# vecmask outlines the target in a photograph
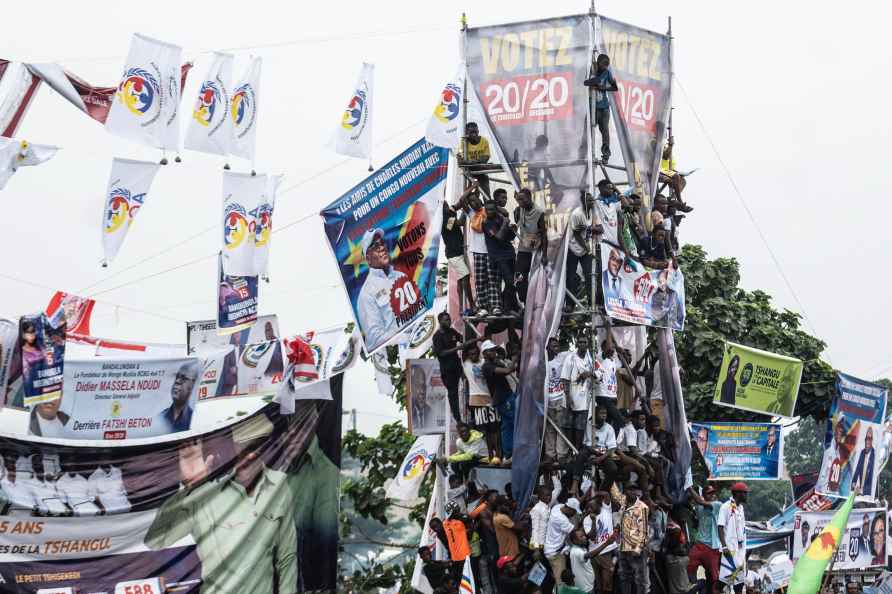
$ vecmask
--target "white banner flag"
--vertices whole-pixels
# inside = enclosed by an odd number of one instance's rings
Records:
[[[17,140],[0,137],[0,190],[4,189],[11,176],[21,167],[38,165],[54,157],[59,148],[55,146],[32,144],[24,140]]]
[[[255,267],[255,234],[254,213],[263,202],[267,191],[267,176],[236,173],[229,171],[223,171],[223,237],[222,262],[225,275],[234,276],[257,276],[258,272]]]
[[[437,320],[439,314],[447,310],[448,296],[437,296],[432,308],[417,322],[409,329],[400,335],[400,338],[396,341],[399,346],[399,354],[401,366],[405,365],[405,360],[421,358],[431,349],[433,336],[439,327]]]
[[[234,145],[232,119],[228,116],[231,97],[233,55],[215,52],[212,63],[205,77],[201,83],[191,116],[184,145],[188,149],[213,154],[226,155],[232,153]]]
[[[399,467],[396,476],[387,489],[387,497],[399,501],[409,501],[418,497],[420,485],[438,452],[442,438],[441,434],[419,436],[416,440]]]
[[[268,175],[267,179],[266,190],[256,208],[252,209],[249,213],[254,226],[254,269],[258,275],[268,275],[268,267],[271,244],[273,217],[277,190],[285,175]]]
[[[182,52],[181,47],[152,39],[139,34],[134,34],[122,77],[117,87],[117,91],[106,122],[106,128],[111,133],[141,144],[162,149],[179,150],[179,114]]]
[[[374,68],[374,64],[364,63],[353,91],[334,134],[333,145],[335,151],[340,154],[361,158],[371,158],[372,137],[372,105]]]
[[[243,77],[234,88],[230,105],[230,115],[232,122],[234,136],[232,154],[254,161],[257,124],[257,117],[262,61],[261,57],[254,57]]]
[[[426,130],[425,137],[428,142],[438,146],[458,150],[463,132],[461,128],[462,119],[461,115],[464,108],[463,94],[465,82],[465,68],[462,64],[453,80],[445,85],[441,92]]]
[[[114,158],[106,194],[102,226],[102,243],[105,262],[110,263],[117,254],[139,209],[143,206],[149,190],[160,165],[153,162]]]

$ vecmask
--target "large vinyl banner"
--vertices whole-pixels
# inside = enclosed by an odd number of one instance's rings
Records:
[[[782,450],[781,425],[766,423],[691,423],[691,431],[696,439],[697,446],[706,463],[709,480],[749,479],[754,480],[776,480],[780,478],[780,462],[783,458]]]
[[[326,233],[368,353],[373,353],[422,316],[433,306],[436,292],[436,264],[439,251],[441,206],[446,176],[448,149],[434,146],[421,139],[321,211]]]
[[[728,342],[724,345],[724,353],[713,401],[717,405],[727,406],[774,416],[793,417],[803,366],[803,362],[797,359]]]
[[[608,94],[611,99],[611,116],[615,125],[629,180],[636,186],[642,185],[645,200],[652,199],[656,192],[661,156],[671,105],[671,49],[669,37],[604,17],[597,17],[595,27],[595,41],[597,49],[610,57],[610,67],[618,86],[618,92]]]
[[[340,438],[340,388],[335,402],[299,401],[296,414],[282,417],[275,404],[223,428],[183,440],[159,440],[145,445],[105,447],[48,444],[0,437],[0,591],[9,594],[147,592],[124,585],[160,579],[167,591],[196,594],[291,593],[320,589],[335,590],[337,551],[338,477]]]
[[[53,401],[38,404],[32,407],[28,433],[45,437],[77,439],[127,439],[158,436],[190,429],[197,396],[198,381],[202,363],[196,359],[122,359],[96,358],[88,360],[71,360],[66,363],[64,374],[64,385],[61,397]]]
[[[530,189],[535,203],[546,212],[547,260],[538,252],[534,255],[529,276],[523,327],[524,345],[520,363],[520,383],[516,415],[512,478],[514,492],[523,507],[533,488],[537,475],[545,409],[543,398],[546,383],[545,346],[548,337],[556,334],[564,301],[566,230],[570,212],[581,203],[582,192],[590,190],[588,108],[588,92],[583,83],[590,70],[592,45],[590,17],[581,15],[468,29],[465,39],[469,84],[479,99],[487,120],[480,130],[491,129],[494,137],[487,140],[496,144],[507,161],[516,185]]]
[[[254,325],[225,336],[221,336],[216,322],[212,320],[187,322],[187,351],[190,355],[204,358],[205,364],[198,392],[199,400],[222,396],[238,396],[274,393],[283,377],[284,362],[277,315],[260,316]]]
[[[65,347],[66,324],[64,317],[54,321],[42,313],[34,315],[24,316],[20,319],[18,349],[21,355],[21,371],[23,386],[23,403],[14,403],[20,406],[30,407],[36,404],[57,399],[60,395],[62,387]]]
[[[259,297],[258,276],[233,276],[224,274],[221,254],[218,259],[218,332],[225,335],[240,331],[248,328],[257,321],[257,316]]]
[[[613,318],[633,323],[677,330],[683,330],[685,318],[685,293],[683,272],[670,262],[666,269],[652,269],[644,266],[640,261],[626,256],[622,250],[603,241],[600,245],[601,262],[606,263],[601,278],[606,313]]]
[[[837,373],[837,394],[831,405],[831,417],[841,413],[854,418],[859,418],[872,423],[883,423],[886,417],[888,391],[886,387],[859,379],[843,373]]]
[[[487,139],[498,144],[510,167],[516,186],[528,185],[518,169],[523,162],[530,164],[529,175],[536,183],[535,189],[542,189],[547,185],[579,189],[585,187],[588,174],[588,89],[582,84],[589,72],[592,46],[590,17],[586,15],[574,16],[469,29],[466,34],[465,47],[469,77],[468,86],[476,93],[495,138]]]
[[[833,568],[840,571],[862,570],[868,567],[885,566],[887,562],[886,551],[886,508],[853,509],[849,516],[845,532],[840,537]],[[811,543],[831,520],[835,512],[801,512],[797,514],[794,523],[792,559],[794,563],[800,558]]]

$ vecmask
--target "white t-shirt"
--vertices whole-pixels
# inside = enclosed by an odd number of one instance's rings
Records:
[[[481,232],[475,231],[469,224],[467,228],[468,230],[468,247],[472,253],[488,254],[485,239],[485,235]],[[469,218],[473,218],[473,213],[472,213]]]
[[[583,239],[587,239],[591,231],[593,224],[593,212],[587,216],[582,206],[577,206],[571,213],[569,226],[571,234],[569,240],[569,248],[575,255],[580,256],[587,252],[587,247],[580,245],[575,236],[574,231],[578,231]]]
[[[617,448],[621,451],[625,452],[632,448],[638,448],[638,436],[637,431],[631,421],[622,427],[617,438]]]
[[[595,396],[617,399],[617,362],[614,357],[606,358],[599,357],[596,364],[596,369],[600,370],[601,374],[601,381],[595,385]]]
[[[573,411],[582,411],[587,410],[591,378],[590,378],[579,384],[576,380],[584,371],[593,372],[591,354],[586,353],[585,358],[580,358],[576,352],[569,352],[564,361],[561,373],[561,379],[569,382],[569,386],[571,406]]]
[[[598,197],[596,197],[595,204],[595,211],[597,215],[597,221],[602,227],[604,231],[602,236],[605,240],[614,244],[618,244],[618,215],[621,208],[621,204],[619,200],[606,204]]]
[[[593,426],[593,422],[587,422],[585,434],[583,441],[585,445],[597,450],[604,450],[615,449],[617,446],[615,432],[612,426],[607,422],[599,429]]]
[[[591,592],[594,588],[594,571],[591,562],[585,556],[587,552],[584,547],[576,545],[572,545],[570,549],[570,559],[571,569],[573,574],[575,587],[585,592]]]
[[[563,365],[568,355],[567,351],[558,353],[552,360],[547,362],[547,395],[549,408],[561,408],[565,406],[565,399],[563,390],[561,377]]]
[[[597,516],[595,525],[596,529],[596,540],[591,542],[588,550],[593,551],[604,542],[605,542],[614,531],[613,514],[609,505],[603,505],[600,514]],[[583,527],[587,534],[592,531],[593,518],[588,514],[583,520]],[[617,548],[617,544],[613,542],[602,550],[600,554],[601,555],[611,552]]]
[[[484,361],[482,358],[479,362],[474,362],[470,360],[463,361],[463,370],[468,383],[469,404],[473,406],[484,406],[492,403],[491,396],[489,392],[488,385],[482,373],[482,368]]]
[[[558,554],[564,549],[566,538],[574,528],[574,525],[561,510],[563,506],[556,506],[551,509],[547,525],[544,547],[544,554],[547,556],[553,556]]]

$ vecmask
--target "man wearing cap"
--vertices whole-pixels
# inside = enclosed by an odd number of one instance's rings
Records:
[[[375,349],[399,330],[395,309],[400,304],[394,301],[392,290],[394,282],[407,276],[393,268],[390,255],[384,240],[384,232],[378,228],[366,231],[362,238],[360,246],[365,257],[369,270],[357,300],[358,321],[365,336],[366,349],[370,351]],[[421,301],[421,297],[416,288],[416,303]]]
[[[544,553],[552,569],[553,578],[558,585],[564,585],[563,573],[566,566],[566,560],[563,554],[566,544],[567,536],[571,533],[575,526],[572,520],[577,514],[581,513],[581,507],[577,498],[569,498],[564,505],[553,507],[549,516],[546,531]]]
[[[731,486],[732,497],[722,505],[717,516],[717,523],[719,538],[722,548],[722,555],[719,576],[720,581],[734,588],[737,594],[742,594],[746,570],[746,543],[744,506],[749,490],[746,484],[740,481]]]
[[[174,378],[170,392],[172,401],[170,406],[157,414],[153,425],[163,428],[162,432],[167,433],[186,431],[190,429],[193,410],[189,403],[199,375],[199,365],[197,360],[189,360],[180,366]]]
[[[723,503],[716,501],[717,493],[716,487],[710,484],[704,489],[702,498],[692,487],[688,491],[689,498],[697,505],[697,531],[693,538],[694,543],[689,552],[688,573],[690,577],[696,576],[697,568],[703,566],[706,576],[706,594],[714,594],[719,572],[719,565],[721,554],[721,542],[718,535],[717,518]]]
[[[293,594],[297,592],[298,576],[296,530],[292,513],[296,505],[290,494],[285,473],[267,467],[260,455],[259,449],[273,431],[273,423],[262,413],[234,426],[232,436],[236,456],[233,473],[208,481],[215,454],[204,455],[201,441],[184,442],[179,449],[179,467],[183,486],[178,493],[168,498],[159,510],[145,537],[145,545],[153,549],[165,548],[189,535],[194,539],[202,566],[202,594],[230,594],[234,592]]]

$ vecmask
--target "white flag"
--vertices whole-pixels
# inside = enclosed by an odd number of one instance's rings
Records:
[[[226,155],[233,152],[234,145],[232,120],[229,116],[231,93],[233,55],[215,51],[213,61],[205,77],[201,83],[188,126],[184,148],[212,154]]]
[[[440,94],[439,98],[427,127],[425,137],[432,144],[452,149],[458,150],[463,132],[460,128],[462,120],[461,114],[464,108],[463,96],[465,81],[465,71],[464,64],[462,64],[453,80],[445,85]]]
[[[440,313],[448,310],[448,296],[439,296],[435,298],[433,307],[420,319],[412,326],[401,334],[398,343],[400,347],[399,354],[401,365],[404,366],[406,359],[422,358],[431,348],[433,335],[438,330],[439,326],[437,319]]]
[[[235,85],[229,108],[233,129],[234,136],[232,154],[254,161],[257,124],[257,118],[262,61],[261,57],[254,57],[242,79]]]
[[[372,135],[372,116],[374,64],[364,63],[357,82],[334,134],[333,145],[335,151],[340,154],[361,158],[371,158]]]
[[[255,271],[255,236],[252,212],[262,203],[267,187],[267,176],[246,174],[223,171],[223,237],[222,262],[225,276],[257,276],[259,272]]]
[[[398,468],[396,476],[388,487],[386,494],[388,498],[400,501],[409,501],[418,497],[420,485],[438,452],[442,438],[441,434],[419,436]]]
[[[459,594],[474,594],[477,592],[471,564],[471,556],[469,555],[465,558],[461,580],[459,586]]]
[[[436,534],[430,526],[431,520],[435,517],[444,518],[445,509],[445,489],[446,485],[445,476],[438,468],[436,475],[421,537],[418,547],[426,547],[432,550],[434,560],[448,560],[449,556]],[[413,588],[423,594],[433,594],[433,589],[422,570],[423,564],[420,558],[416,553],[416,561],[410,583]]]
[[[105,262],[110,263],[116,256],[136,215],[144,203],[154,178],[160,166],[158,163],[126,159],[114,158],[107,188],[102,225],[102,242]]]
[[[258,275],[268,275],[268,265],[272,234],[273,217],[275,206],[276,192],[285,175],[268,175],[266,188],[257,207],[249,211],[254,227],[254,269]]]
[[[107,130],[111,133],[147,146],[170,150],[179,150],[179,115],[181,72],[181,47],[149,38],[139,34],[134,34],[122,77],[119,83],[106,123]]]
[[[374,367],[376,383],[379,394],[383,396],[391,397],[395,389],[389,371],[389,363],[387,357],[386,349],[382,349],[371,355],[370,359]]]
[[[24,140],[17,140],[0,137],[0,191],[4,188],[9,180],[19,167],[39,165],[53,157],[59,149],[57,146],[32,144]]]

